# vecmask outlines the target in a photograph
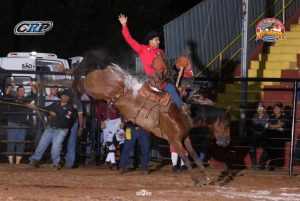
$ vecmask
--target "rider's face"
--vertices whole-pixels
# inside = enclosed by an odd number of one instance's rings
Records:
[[[160,41],[159,37],[156,37],[150,40],[149,41],[149,45],[154,48],[159,48]]]

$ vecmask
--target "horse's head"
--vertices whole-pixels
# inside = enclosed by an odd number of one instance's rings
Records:
[[[216,140],[217,145],[222,146],[227,146],[230,142],[230,126],[231,116],[229,110],[230,109],[218,108],[213,106],[207,105],[196,104],[192,104],[192,109],[191,107],[193,122],[193,127],[206,126],[210,128]]]
[[[83,83],[84,88],[87,93],[88,94],[94,97],[96,97],[108,101],[112,100],[113,101],[119,98],[125,93],[128,80],[130,79],[130,74],[123,70],[123,69],[116,65],[112,64],[113,65],[109,65],[104,68],[98,69],[91,72],[87,75]]]
[[[93,50],[86,53],[84,57],[79,66],[75,69],[73,73],[74,77],[73,87],[76,91],[80,93],[85,92],[89,95],[95,98],[103,99],[108,101],[118,99],[126,90],[126,86],[128,89],[128,84],[132,79],[131,75],[120,67],[116,65],[111,63],[112,60],[108,54],[105,50]]]
[[[229,109],[226,109],[220,108],[221,111],[219,115],[218,120],[209,126],[211,129],[216,139],[216,143],[217,145],[225,147],[226,146],[230,143],[230,123],[231,117]]]

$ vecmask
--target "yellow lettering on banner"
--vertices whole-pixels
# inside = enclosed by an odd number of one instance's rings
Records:
[[[126,128],[126,130],[125,134],[126,140],[131,140],[131,129],[130,128]]]
[[[260,39],[266,36],[273,36],[277,38],[277,39],[281,39],[284,40],[285,38],[282,32],[266,31],[264,32],[257,33],[257,37],[256,40]]]

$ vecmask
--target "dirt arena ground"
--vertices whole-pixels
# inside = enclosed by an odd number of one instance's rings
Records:
[[[293,201],[300,200],[300,176],[289,177],[286,172],[269,172],[248,170],[236,171],[230,171],[229,174],[220,174],[222,170],[208,169],[210,173],[216,180],[220,180],[217,185],[205,186],[201,188],[195,186],[187,172],[179,173],[173,173],[169,165],[155,171],[148,175],[141,174],[139,171],[134,171],[121,175],[115,170],[109,170],[98,167],[80,167],[76,169],[62,169],[56,172],[47,164],[42,165],[40,169],[34,169],[25,164],[17,166],[16,165],[0,164],[0,200],[41,201],[55,200],[72,201],[79,201],[83,200],[94,201],[178,201],[202,201],[206,200],[211,201],[229,200],[240,201],[252,200],[271,201],[280,201],[284,200]]]

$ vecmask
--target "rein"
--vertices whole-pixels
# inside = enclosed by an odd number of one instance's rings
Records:
[[[36,109],[35,109],[38,115],[41,120],[41,121],[45,122],[44,121],[40,112],[49,113],[49,111],[43,109],[36,106]],[[24,104],[16,103],[14,103],[3,101],[0,100],[0,103],[5,104],[16,106],[24,107],[28,107]],[[50,120],[51,123],[52,119],[52,117]]]
[[[16,103],[14,103],[4,101],[0,101],[0,103],[11,105],[24,107],[28,107],[24,104]],[[47,113],[49,113],[49,111],[43,109],[36,106],[36,110]]]

